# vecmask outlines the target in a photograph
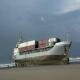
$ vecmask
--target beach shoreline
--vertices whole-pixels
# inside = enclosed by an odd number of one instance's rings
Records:
[[[80,78],[80,64],[69,64],[67,65],[54,65],[40,66],[27,67],[21,68],[10,68],[0,69],[0,80],[79,80]]]

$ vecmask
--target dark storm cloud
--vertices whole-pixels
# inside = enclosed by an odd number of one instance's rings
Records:
[[[69,12],[72,8],[70,8],[70,4],[71,6],[75,5],[73,3],[76,1],[76,5],[79,4],[79,0],[74,0],[75,1],[66,0],[68,1],[64,0],[0,0],[0,28],[1,26],[0,32],[2,37],[8,37],[6,36],[10,37],[14,36],[19,32],[23,32],[24,35],[28,36],[28,38],[33,37],[34,36],[39,37],[38,35],[42,36],[41,33],[42,31],[42,34],[47,34],[47,35],[52,33],[56,33],[56,34],[60,32],[64,34],[65,31],[67,26],[71,26],[72,25],[68,25],[68,19],[67,22],[65,18],[60,18],[63,16],[59,17],[57,14],[57,16],[53,15],[56,13],[60,14],[68,11]],[[76,32],[80,33],[79,32],[78,30],[80,29],[78,25],[77,24],[76,28],[78,29],[74,30],[75,28],[76,27],[72,27],[75,32]],[[76,7],[76,9],[80,7],[75,6]],[[42,21],[42,17],[44,20],[46,21]],[[73,10],[75,10],[75,9],[73,6]],[[75,22],[73,21],[74,22],[70,24],[72,24]],[[31,36],[32,34],[33,36]]]

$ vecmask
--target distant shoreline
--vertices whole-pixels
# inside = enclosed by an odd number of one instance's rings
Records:
[[[63,65],[29,65],[25,67],[18,67],[14,66],[8,67],[10,66],[5,67],[1,67],[0,70],[2,69],[6,70],[4,69],[10,69],[14,68],[12,69],[22,68],[26,68],[37,67],[41,67],[54,66],[67,66],[76,65],[80,65],[80,62],[70,62],[69,64]]]

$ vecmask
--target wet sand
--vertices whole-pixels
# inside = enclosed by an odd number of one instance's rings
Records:
[[[43,66],[28,67],[24,68],[18,68],[4,69],[0,69],[0,80],[80,80],[80,64],[70,64],[68,65],[57,65]]]

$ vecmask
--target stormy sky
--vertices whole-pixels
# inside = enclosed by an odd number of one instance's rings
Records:
[[[72,40],[73,43],[70,54],[72,56],[80,56],[79,52],[80,40],[79,33],[80,35],[80,0],[0,0],[0,62],[10,62],[13,49],[15,46],[17,41],[17,37],[19,32],[22,32],[23,36],[23,40],[27,40],[38,39],[36,40],[42,39],[46,39],[50,37],[54,37],[55,36],[60,38],[63,39],[65,38],[65,33],[69,33],[69,39]]]

